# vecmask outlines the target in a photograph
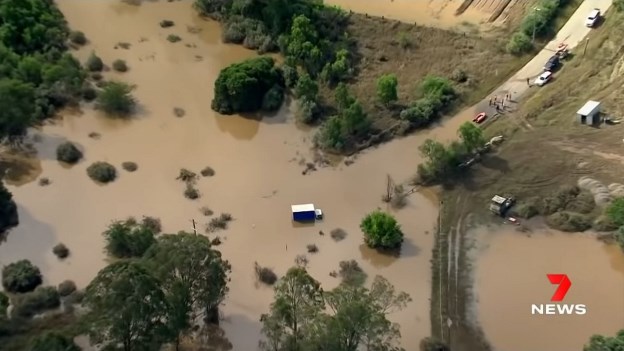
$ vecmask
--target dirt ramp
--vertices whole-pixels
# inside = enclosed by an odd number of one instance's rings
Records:
[[[469,10],[476,11],[486,14],[489,14],[488,22],[493,22],[500,18],[504,19],[512,7],[520,0],[464,0],[455,12],[456,15],[460,15]]]

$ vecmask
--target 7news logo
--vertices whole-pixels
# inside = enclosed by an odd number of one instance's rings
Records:
[[[531,304],[531,311],[533,315],[570,315],[574,314],[579,315],[584,315],[588,312],[585,304],[574,304],[552,303],[550,304]],[[558,285],[557,289],[551,298],[551,302],[559,302],[563,301],[572,284],[570,280],[566,274],[547,274],[547,278],[549,279],[550,283]]]

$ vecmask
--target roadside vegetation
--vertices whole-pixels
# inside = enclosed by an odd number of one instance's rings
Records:
[[[534,49],[535,38],[539,38],[553,32],[554,27],[554,23],[559,11],[568,4],[571,0],[539,0],[535,6],[527,12],[518,29],[511,37],[507,43],[506,48],[509,53],[517,55],[525,53]]]
[[[19,219],[17,210],[17,206],[14,200],[11,192],[7,189],[2,181],[0,181],[0,232],[4,232],[10,228],[15,226],[19,224]]]
[[[302,123],[321,126],[314,140],[319,149],[332,153],[349,154],[399,135],[403,135],[415,129],[425,127],[443,115],[483,94],[502,79],[491,77],[492,69],[498,69],[505,76],[513,71],[519,61],[511,55],[501,55],[499,45],[469,33],[458,33],[348,13],[337,8],[324,5],[320,2],[304,0],[290,1],[250,1],[243,4],[233,0],[195,0],[195,7],[201,14],[221,21],[224,27],[223,38],[224,42],[237,43],[262,53],[279,51],[285,59],[279,70],[283,82],[275,90],[275,77],[266,74],[263,81],[256,79],[257,74],[233,69],[238,63],[224,69],[215,87],[216,92],[213,109],[222,113],[267,111],[267,102],[274,111],[282,102],[283,91],[296,97],[298,106],[298,120]],[[226,99],[226,77],[232,76],[234,70],[240,72],[235,79],[248,82],[238,85],[234,95]],[[244,99],[243,86],[262,86],[253,99]],[[461,56],[466,59],[454,64],[450,62]],[[261,59],[246,60],[242,65],[257,61]],[[422,65],[413,65],[408,62],[422,62]]]

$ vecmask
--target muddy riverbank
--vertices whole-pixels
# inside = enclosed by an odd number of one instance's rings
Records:
[[[191,219],[198,221],[201,231],[208,220],[198,210],[206,205],[216,213],[229,212],[235,217],[228,230],[208,235],[220,236],[223,242],[220,248],[233,267],[230,294],[223,309],[223,326],[234,350],[256,350],[260,332],[259,314],[266,312],[272,299],[272,289],[256,285],[253,270],[254,262],[273,268],[280,275],[293,265],[295,256],[306,253],[306,244],[317,244],[320,253],[308,254],[310,272],[329,290],[339,281],[329,276],[341,260],[356,259],[369,276],[384,275],[399,289],[408,292],[414,300],[406,309],[390,317],[401,324],[403,347],[414,350],[421,338],[429,335],[430,258],[437,210],[435,201],[419,193],[411,195],[405,208],[395,213],[407,236],[401,258],[384,257],[363,247],[359,222],[366,213],[386,205],[380,201],[389,173],[397,183],[409,181],[420,159],[416,147],[423,137],[406,138],[363,153],[354,165],[322,168],[304,177],[301,172],[312,158],[309,148],[311,133],[296,127],[289,104],[275,115],[259,120],[217,115],[210,109],[214,81],[221,67],[256,54],[240,47],[221,44],[219,24],[199,20],[188,2],[148,2],[135,6],[116,1],[82,2],[70,0],[59,0],[58,4],[73,29],[84,31],[91,43],[75,54],[83,60],[94,50],[109,66],[114,59],[124,59],[130,68],[127,73],[106,72],[104,78],[121,80],[136,85],[134,93],[140,104],[140,113],[132,121],[111,120],[86,105],[79,111],[66,112],[54,123],[32,132],[30,139],[38,152],[31,173],[17,182],[8,182],[19,208],[20,223],[0,246],[0,265],[24,258],[31,260],[41,268],[46,284],[56,284],[69,278],[83,288],[106,263],[101,233],[112,220],[133,216],[149,215],[161,218],[165,232],[191,229]],[[313,226],[294,227],[290,219],[290,204],[312,202],[324,210],[327,219]],[[184,184],[175,179],[181,167],[197,171],[209,165],[216,171],[215,177],[201,178],[197,186],[202,196],[194,202],[183,197]],[[108,186],[97,185],[86,176],[86,167],[93,161],[106,161],[118,166],[119,178]],[[70,169],[55,161],[55,147],[66,139],[76,143],[84,151],[85,159]],[[60,241],[71,249],[71,255],[66,261],[58,261],[50,249]],[[348,233],[346,239],[336,243],[327,235],[318,235],[339,227]],[[124,172],[120,166],[125,161],[137,162],[138,170],[133,173]],[[175,21],[175,27],[164,29],[157,24],[164,19]],[[182,42],[172,43],[165,39],[170,34],[180,35]],[[44,187],[38,185],[37,178],[48,177],[52,183]],[[185,117],[174,117],[174,107],[185,109]],[[94,131],[100,138],[89,137]]]

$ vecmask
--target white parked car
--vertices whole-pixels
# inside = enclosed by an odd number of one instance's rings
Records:
[[[601,12],[600,9],[596,8],[594,8],[588,15],[585,23],[587,27],[594,27],[598,20],[599,20]]]
[[[551,80],[552,76],[552,72],[548,71],[547,71],[543,73],[538,77],[536,79],[534,82],[535,85],[541,86],[545,85],[547,82]]]

